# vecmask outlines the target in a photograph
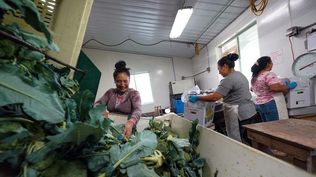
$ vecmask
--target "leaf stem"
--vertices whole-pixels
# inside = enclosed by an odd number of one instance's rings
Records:
[[[113,166],[113,169],[117,168],[122,162],[126,159],[134,152],[144,144],[141,142],[138,143],[134,145],[136,146],[121,159],[116,162]]]

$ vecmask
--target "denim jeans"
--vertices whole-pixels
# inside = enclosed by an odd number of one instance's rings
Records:
[[[265,122],[279,120],[279,119],[278,111],[276,105],[275,100],[272,100],[264,104],[257,104],[256,107],[257,113],[258,111],[263,121]]]

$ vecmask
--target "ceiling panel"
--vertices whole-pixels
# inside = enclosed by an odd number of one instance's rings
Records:
[[[248,8],[248,0],[157,0],[94,0],[84,40],[85,42],[90,41],[82,47],[113,51],[151,55],[155,56],[178,57],[182,57],[191,58],[194,54],[194,48],[193,44],[197,42],[203,45],[207,44],[244,11]],[[182,6],[191,6],[195,9],[188,23],[181,36],[176,39],[169,39],[169,34],[178,9]],[[125,40],[128,41],[115,47],[111,46],[120,43]],[[127,39],[131,39],[137,42],[137,44]],[[147,46],[147,45],[158,43],[157,45]]]

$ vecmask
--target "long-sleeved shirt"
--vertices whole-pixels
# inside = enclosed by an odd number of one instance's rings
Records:
[[[139,92],[133,89],[129,88],[129,90],[123,94],[118,92],[118,90],[114,88],[112,88],[107,91],[99,100],[95,102],[95,105],[103,104],[107,105],[107,110],[110,112],[116,112],[129,115],[132,117],[128,120],[131,121],[136,125],[141,115],[141,100]]]

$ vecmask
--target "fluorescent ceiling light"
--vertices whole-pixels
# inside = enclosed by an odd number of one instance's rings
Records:
[[[180,37],[180,36],[189,20],[192,14],[193,10],[193,8],[191,7],[188,7],[180,9],[178,11],[174,22],[169,36],[171,38],[176,38]]]

